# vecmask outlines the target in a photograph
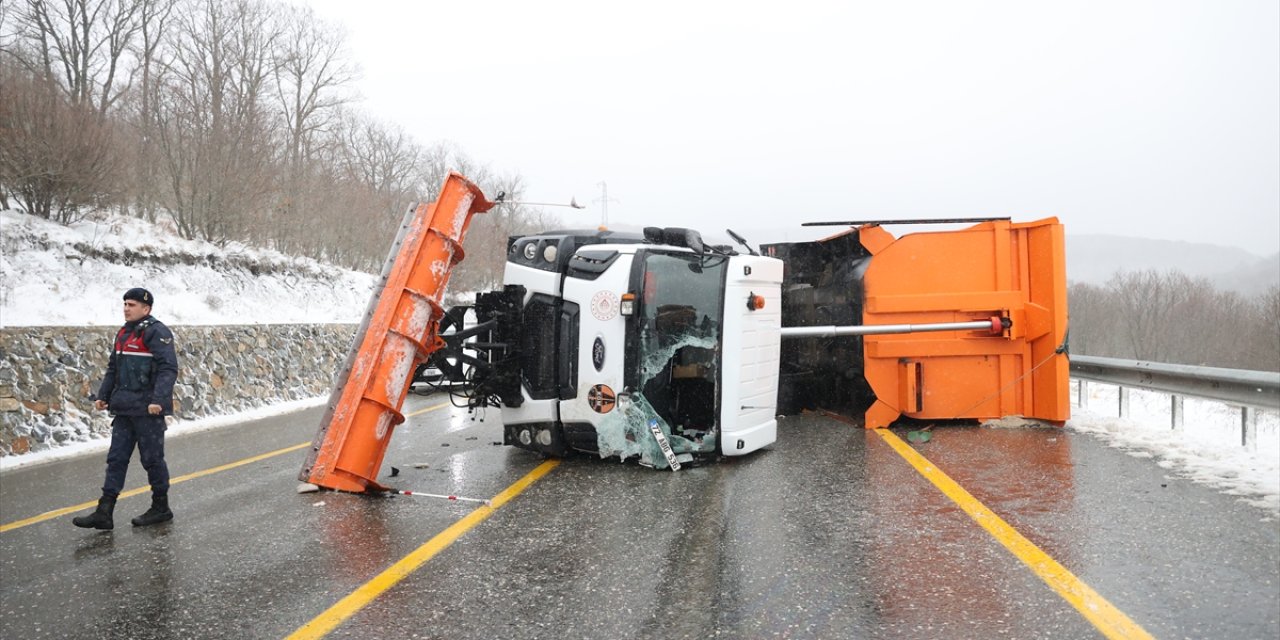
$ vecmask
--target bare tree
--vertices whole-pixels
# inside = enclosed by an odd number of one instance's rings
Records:
[[[1185,291],[1169,278],[1153,269],[1133,272],[1120,272],[1113,276],[1108,287],[1120,305],[1126,312],[1118,327],[1127,338],[1131,356],[1138,359],[1164,362],[1169,348],[1160,338],[1160,332],[1171,327],[1175,309],[1185,301]]]
[[[106,206],[106,194],[127,192],[118,182],[131,146],[120,133],[119,122],[107,117],[127,91],[138,68],[138,35],[156,28],[147,22],[154,17],[154,6],[173,0],[22,0],[0,6],[0,53],[8,62],[18,65],[31,78],[55,90],[62,104],[52,103],[53,96],[41,96],[49,112],[27,112],[30,117],[18,130],[33,131],[59,123],[39,160],[31,156],[32,148],[26,150],[27,161],[44,163],[25,168],[40,177],[23,181],[24,200],[33,212],[64,220],[80,215],[73,209],[88,204]],[[86,121],[85,114],[96,115],[98,122]],[[64,157],[73,150],[78,157],[71,161]],[[56,148],[62,150],[63,160],[56,161]],[[72,184],[69,180],[83,180],[81,184]]]
[[[417,186],[419,197],[425,201],[433,201],[438,197],[440,188],[451,171],[460,173],[495,197],[497,192],[493,190],[496,181],[488,167],[474,161],[455,144],[450,142],[439,142],[425,149],[422,155],[417,178]]]
[[[6,60],[0,60],[0,192],[7,192],[29,213],[66,224],[79,219],[81,206],[104,205],[113,197],[115,164],[111,153],[113,133],[109,125],[86,106],[71,104],[52,82],[40,77],[34,77]]]
[[[358,268],[377,269],[409,202],[433,200],[448,170],[457,170],[481,185],[492,196],[502,191],[515,198],[523,189],[519,175],[499,177],[448,143],[425,148],[398,127],[383,124],[346,107],[355,68],[344,55],[342,34],[319,21],[311,10],[263,0],[0,0],[0,93],[0,206],[13,199],[35,214],[68,221],[85,205],[116,205],[153,222],[168,214],[182,235],[215,241],[245,240]],[[476,219],[466,246],[472,255],[458,277],[478,288],[499,283],[507,236],[551,225],[554,218],[509,202]]]
[[[386,248],[395,236],[395,231],[402,218],[405,206],[414,199],[415,183],[421,152],[419,145],[399,127],[384,125],[368,117],[348,112],[344,117],[339,131],[335,157],[337,175],[350,193],[360,194],[362,202],[347,211],[334,211],[330,231],[355,244],[351,248],[355,255],[363,256],[377,264],[385,255]]]
[[[344,39],[340,32],[320,22],[309,7],[288,7],[284,16],[285,31],[276,42],[275,90],[277,101],[286,121],[285,143],[287,150],[286,160],[290,167],[301,166],[312,159],[311,150],[317,139],[316,134],[333,125],[337,117],[338,108],[350,99],[343,91],[356,78],[356,71],[347,61],[343,53]]]
[[[125,57],[141,27],[140,13],[144,0],[25,0],[25,4],[16,12],[15,21],[24,41],[10,52],[32,72],[56,82],[72,104],[86,106],[103,116],[128,87],[131,80],[129,70],[124,67]]]
[[[1113,305],[1110,300],[1110,292],[1105,288],[1087,283],[1072,283],[1068,290],[1069,310],[1069,345],[1071,353],[1100,355],[1117,353],[1116,345],[1117,325],[1111,316]]]
[[[1117,273],[1105,288],[1078,282],[1069,288],[1072,353],[1114,357],[1129,357],[1150,361],[1271,371],[1280,370],[1280,288],[1274,287],[1265,295],[1248,298],[1231,291],[1218,291],[1206,278],[1193,278],[1177,271]]]
[[[413,197],[422,151],[418,144],[398,126],[387,126],[367,117],[355,116],[348,120],[343,130],[342,145],[343,162],[342,169],[349,178],[370,189],[386,203],[398,208]]]
[[[168,40],[166,36],[178,0],[141,0],[139,14],[140,26],[134,52],[138,65],[138,81],[132,104],[136,106],[131,115],[134,136],[133,157],[128,165],[132,167],[132,199],[135,212],[154,224],[158,216],[163,185],[161,181],[161,164],[158,159],[160,151],[156,143],[156,110],[153,101],[156,94],[155,79],[159,72],[168,62],[160,57]]]
[[[1272,285],[1265,294],[1258,297],[1254,312],[1250,320],[1250,333],[1259,337],[1257,347],[1250,350],[1251,358],[1246,368],[1273,372],[1280,371],[1280,286]]]
[[[17,43],[21,36],[16,30],[15,23],[15,12],[12,2],[0,2],[0,61],[15,54]],[[11,62],[17,63],[16,59]]]
[[[274,72],[271,50],[277,34],[270,10],[254,0],[200,0],[187,6],[177,24],[173,60],[153,96],[157,140],[163,155],[168,186],[168,206],[182,235],[223,243],[249,234],[261,212],[267,208],[275,172],[275,142],[266,104],[268,82]]]
[[[342,33],[320,22],[309,7],[290,7],[283,10],[285,29],[276,43],[274,88],[275,99],[284,120],[283,134],[284,138],[283,173],[277,201],[272,211],[272,227],[274,244],[282,250],[315,253],[313,222],[326,201],[315,198],[317,190],[325,191],[323,180],[331,179],[332,163],[325,163],[319,155],[322,146],[332,142],[341,117],[341,106],[350,99],[344,90],[355,77],[355,70],[344,57]]]

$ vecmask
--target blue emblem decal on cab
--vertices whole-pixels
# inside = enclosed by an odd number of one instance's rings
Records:
[[[596,337],[593,344],[591,353],[593,365],[598,372],[602,371],[605,358],[605,348],[604,343],[601,337]]]

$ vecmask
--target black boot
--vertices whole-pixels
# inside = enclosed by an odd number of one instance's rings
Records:
[[[133,526],[147,526],[169,521],[173,519],[173,514],[168,505],[167,496],[159,496],[153,495],[151,507],[143,514],[130,520]]]
[[[102,530],[109,530],[113,529],[113,512],[116,502],[116,498],[103,496],[98,502],[98,505],[95,511],[91,514],[87,516],[81,516],[73,518],[73,524],[78,527],[85,528],[92,528]]]

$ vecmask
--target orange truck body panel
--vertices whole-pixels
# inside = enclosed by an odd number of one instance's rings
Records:
[[[358,492],[384,489],[375,480],[395,426],[405,420],[400,411],[417,366],[439,347],[438,326],[444,311],[441,302],[453,266],[463,259],[462,242],[473,215],[493,207],[477,187],[457,173],[449,174],[435,203],[418,205],[407,216],[383,274],[383,282],[355,339],[352,353],[330,399],[330,403],[299,479],[329,489]]]
[[[1061,424],[1069,418],[1068,359],[1065,349],[1067,318],[1064,229],[1054,217],[1032,222],[987,221],[962,230],[910,234],[898,239],[878,225],[859,228],[859,241],[873,256],[865,273],[864,325],[977,321],[997,316],[1011,320],[1011,326],[1001,334],[973,331],[864,336],[864,374],[877,399],[864,415],[866,428],[886,427],[901,416],[925,420],[988,419],[1015,415]]]

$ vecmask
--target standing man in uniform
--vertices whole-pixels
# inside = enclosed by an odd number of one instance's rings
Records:
[[[94,408],[108,411],[114,416],[103,493],[93,514],[74,518],[72,523],[79,527],[108,530],[113,528],[113,511],[123,485],[135,444],[152,489],[152,505],[146,512],[130,521],[135,526],[146,526],[172,520],[173,514],[168,505],[169,474],[164,456],[165,415],[172,415],[172,394],[178,371],[178,364],[171,330],[150,315],[154,299],[150,291],[134,287],[123,294],[125,324],[117,333],[104,378],[98,392]]]

